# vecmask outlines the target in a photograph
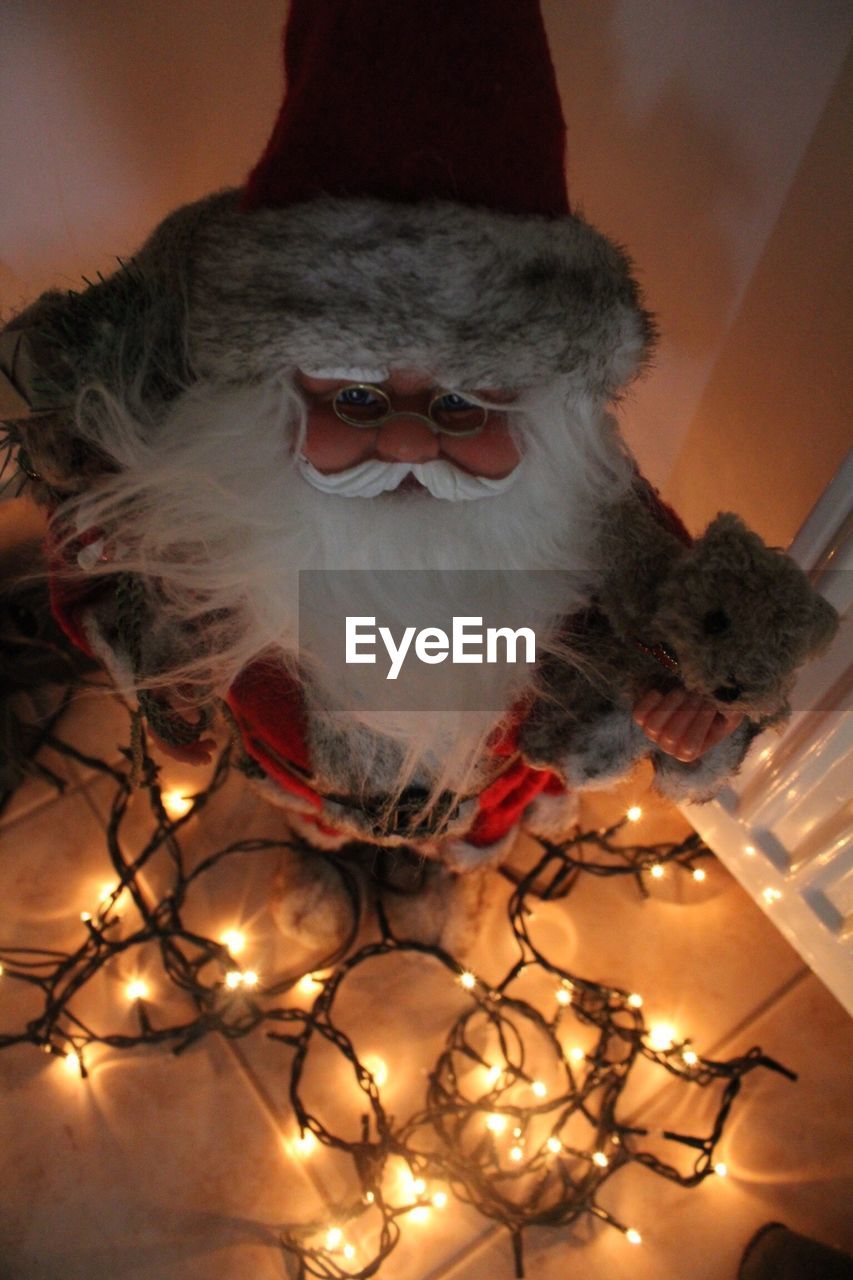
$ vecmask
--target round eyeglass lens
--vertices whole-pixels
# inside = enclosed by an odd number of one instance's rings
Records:
[[[389,400],[382,391],[376,388],[355,385],[343,389],[337,393],[333,402],[335,411],[340,418],[351,425],[369,427],[375,425],[388,415],[390,408]]]
[[[446,393],[434,399],[430,406],[430,418],[444,432],[448,434],[466,435],[475,433],[482,429],[488,419],[488,410],[482,406],[474,404],[458,394]]]

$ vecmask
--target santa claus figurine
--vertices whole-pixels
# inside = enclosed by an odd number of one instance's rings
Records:
[[[7,391],[17,397],[21,465],[52,510],[52,586],[55,611],[71,639],[101,659],[142,712],[162,750],[199,764],[209,759],[217,716],[239,729],[245,767],[289,812],[290,823],[311,842],[332,848],[356,841],[405,846],[458,870],[500,860],[523,825],[536,832],[566,828],[573,794],[558,738],[527,752],[525,727],[541,696],[536,667],[498,669],[474,700],[470,665],[445,663],[441,706],[380,706],[363,697],[364,666],[334,672],[299,634],[299,571],[320,571],[320,592],[336,619],[384,617],[402,630],[427,609],[442,575],[468,574],[464,614],[484,617],[496,581],[514,619],[535,618],[538,654],[572,662],[572,641],[595,587],[597,531],[606,508],[632,487],[669,528],[688,535],[639,474],[608,409],[647,361],[654,332],[624,252],[570,211],[564,169],[564,125],[537,0],[293,0],[285,38],[286,96],[268,146],[244,186],[205,198],[172,214],[114,275],[78,294],[47,292],[11,324],[1,338]],[[741,761],[753,728],[682,688],[653,663],[634,717],[680,777],[679,794],[709,795]]]

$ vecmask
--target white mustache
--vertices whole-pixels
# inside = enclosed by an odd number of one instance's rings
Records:
[[[503,493],[515,482],[521,464],[502,479],[494,479],[471,475],[445,460],[435,460],[424,463],[391,463],[376,459],[368,460],[342,472],[327,474],[321,472],[303,456],[297,461],[300,474],[314,487],[324,493],[340,496],[369,498],[397,488],[407,475],[413,475],[434,497],[451,501],[479,499]]]

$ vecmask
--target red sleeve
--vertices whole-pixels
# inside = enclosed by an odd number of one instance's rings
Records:
[[[69,557],[73,555],[78,546],[83,546],[97,536],[98,531],[92,531],[93,538],[84,535],[76,542],[70,544],[63,541],[61,535],[51,529],[45,538],[45,557],[48,567],[48,582],[50,603],[53,616],[64,633],[74,645],[91,657],[95,657],[83,628],[83,617],[86,610],[111,587],[102,579],[85,577],[80,571],[76,571]]]
[[[674,509],[662,499],[657,489],[644,477],[637,470],[636,474],[635,487],[639,495],[662,526],[675,537],[688,546],[692,545],[693,539],[680,517]]]

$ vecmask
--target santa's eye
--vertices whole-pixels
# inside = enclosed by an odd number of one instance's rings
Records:
[[[366,386],[354,385],[342,389],[336,393],[333,402],[334,409],[338,416],[348,423],[360,426],[370,426],[384,419],[389,414],[389,400],[381,390]]]
[[[381,403],[378,397],[367,388],[359,387],[350,387],[339,392],[336,397],[336,402],[344,406],[362,406],[377,403]]]
[[[463,412],[479,407],[457,393],[452,393],[448,392],[436,398],[433,403],[434,407],[442,411],[449,412]]]
[[[442,431],[448,434],[466,435],[478,433],[485,424],[488,414],[486,409],[470,401],[458,393],[447,392],[435,397],[431,403],[429,413],[432,420]]]

